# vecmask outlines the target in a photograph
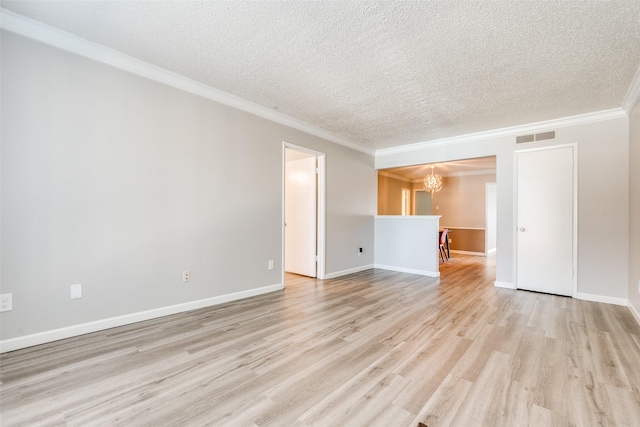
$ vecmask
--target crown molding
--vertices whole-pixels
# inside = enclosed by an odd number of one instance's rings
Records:
[[[69,33],[52,27],[40,22],[20,15],[0,7],[0,28],[64,50],[176,88],[255,115],[280,124],[296,129],[346,147],[373,156],[375,152],[343,137],[294,118],[219,90],[212,87],[151,64]]]
[[[484,175],[489,175],[496,174],[496,169],[486,169],[484,170],[478,170],[464,171],[445,173],[440,173],[440,176],[444,178],[455,177],[473,176]],[[415,183],[422,183],[424,179],[415,179],[410,182]]]
[[[622,107],[629,116],[631,111],[636,103],[640,97],[640,66],[639,66],[623,101]]]
[[[410,183],[415,182],[410,179],[401,175],[393,173],[383,170],[378,170],[378,175],[384,176],[389,178],[396,179],[401,181]]]
[[[640,66],[623,101],[622,108],[613,109],[487,131],[375,150],[369,149],[350,140],[318,127],[196,81],[69,33],[17,14],[4,8],[0,8],[0,28],[123,70],[194,94],[304,132],[363,153],[377,157],[466,142],[512,135],[532,133],[562,127],[613,119],[627,116],[640,96]]]
[[[463,171],[447,173],[441,173],[440,175],[443,177],[459,177],[468,176],[485,175],[489,175],[496,174],[496,169],[485,169],[483,170],[477,170]]]
[[[474,133],[453,137],[433,140],[376,150],[375,154],[376,158],[402,153],[417,151],[422,149],[446,146],[480,140],[494,138],[547,131],[563,127],[578,125],[619,118],[628,117],[627,113],[621,108],[616,108],[597,112],[578,115],[521,125]]]

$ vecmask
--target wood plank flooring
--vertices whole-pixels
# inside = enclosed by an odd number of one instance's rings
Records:
[[[0,355],[0,425],[8,426],[416,426],[420,421],[429,426],[640,426],[640,328],[626,308],[528,292],[494,288],[494,259],[457,255],[441,267],[441,279],[377,270],[372,270],[325,282],[288,274],[286,290],[240,301],[130,325]]]

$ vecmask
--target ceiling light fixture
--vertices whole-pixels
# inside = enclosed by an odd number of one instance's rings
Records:
[[[442,177],[438,174],[434,174],[435,165],[430,165],[431,169],[431,174],[425,176],[423,181],[425,190],[431,193],[431,197],[433,200],[433,194],[441,190],[443,184]]]

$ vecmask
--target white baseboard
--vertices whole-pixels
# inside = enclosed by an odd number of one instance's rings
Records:
[[[640,313],[637,308],[630,303],[632,302],[628,302],[628,307],[632,314],[638,324],[639,326],[640,324]]]
[[[258,288],[189,302],[105,319],[33,334],[0,341],[0,353],[3,353],[37,345],[121,326],[197,309],[216,305],[276,291],[284,289],[283,283]]]
[[[350,274],[356,273],[374,268],[374,264],[368,264],[370,265],[366,265],[344,270],[326,274],[324,275],[324,279],[331,279],[343,276]]]
[[[510,282],[495,281],[494,284],[495,287],[497,287],[509,289],[513,289],[515,290],[516,288],[514,284]]]
[[[399,272],[408,273],[432,277],[439,277],[440,273],[438,272],[422,270],[406,268],[402,267],[391,266],[378,264],[374,264],[374,268],[387,270]]]
[[[496,253],[496,248],[491,248],[493,249],[490,249],[487,251],[487,255],[492,255],[490,254]]]
[[[628,306],[628,299],[624,298],[611,297],[593,294],[581,293],[576,293],[575,298],[582,300],[611,304],[617,305]]]
[[[451,253],[468,255],[481,256],[486,256],[486,253],[482,252],[463,251],[459,250],[450,250]]]

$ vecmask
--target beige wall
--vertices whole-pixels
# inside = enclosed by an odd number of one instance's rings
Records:
[[[629,286],[628,293],[629,302],[635,309],[638,314],[640,311],[640,295],[639,291],[640,281],[640,100],[638,100],[631,112],[630,117],[629,175],[629,272]]]
[[[386,176],[382,174],[378,174],[378,215],[402,215],[402,189],[404,188],[411,189],[411,183],[409,182]]]
[[[478,228],[484,228],[486,211],[485,204],[485,195],[486,183],[495,182],[497,175],[493,174],[468,175],[443,177],[443,187],[441,191],[434,194],[432,203],[433,209],[433,214],[442,216],[440,221],[441,227]]]
[[[479,253],[485,253],[485,230],[457,228],[459,229],[450,229],[449,237],[450,243],[450,249],[454,251],[459,251]]]
[[[443,187],[441,191],[434,194],[432,205],[434,214],[442,215],[441,222],[441,227],[452,227],[450,238],[451,242],[451,249],[468,252],[485,253],[485,239],[486,195],[486,183],[495,182],[497,176],[494,174],[464,175],[443,177]]]

